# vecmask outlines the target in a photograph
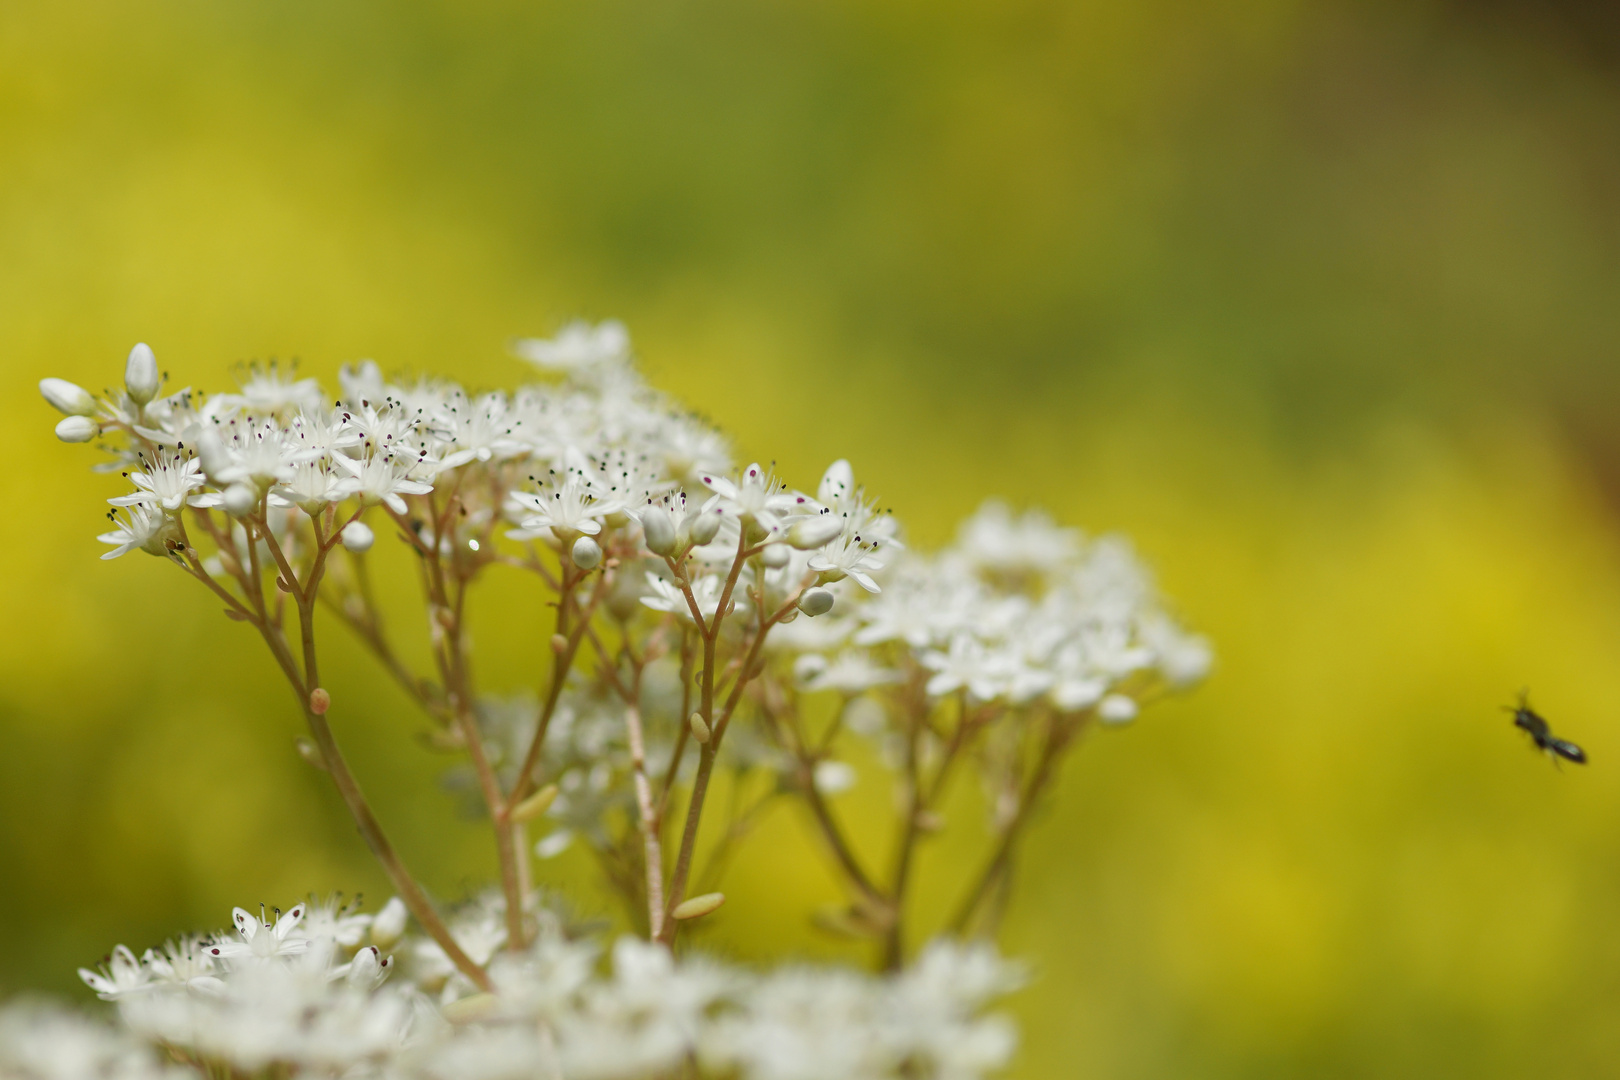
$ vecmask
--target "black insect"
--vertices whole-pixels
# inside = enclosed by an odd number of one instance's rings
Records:
[[[1513,723],[1527,733],[1536,747],[1549,755],[1556,764],[1560,758],[1578,764],[1587,764],[1587,756],[1582,748],[1570,741],[1559,738],[1552,734],[1549,724],[1545,719],[1530,708],[1526,692],[1521,692],[1518,705],[1506,707],[1514,716]]]

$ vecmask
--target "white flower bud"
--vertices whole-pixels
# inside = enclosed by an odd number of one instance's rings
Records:
[[[807,616],[814,617],[824,614],[832,609],[834,602],[834,597],[831,592],[823,588],[812,588],[805,591],[799,598],[796,606]]]
[[[361,521],[355,520],[345,526],[340,535],[341,543],[347,551],[356,554],[361,554],[367,551],[373,546],[375,539],[375,533]]]
[[[50,405],[69,416],[92,416],[96,410],[96,404],[92,395],[80,386],[66,380],[55,378],[41,379],[38,385],[41,393]]]
[[[1097,707],[1098,718],[1105,723],[1114,724],[1123,724],[1134,720],[1139,711],[1137,702],[1126,696],[1119,694],[1110,694],[1101,699]]]
[[[536,856],[543,860],[550,859],[560,855],[570,847],[574,838],[573,830],[566,829],[557,829],[540,840],[535,844],[534,849]]]
[[[382,957],[377,947],[371,946],[360,949],[349,963],[344,976],[346,982],[351,986],[369,990],[377,986],[386,978],[392,957]]]
[[[645,545],[649,551],[656,555],[665,556],[672,554],[676,546],[676,534],[675,525],[668,510],[658,505],[649,505],[641,510],[639,517],[643,529]]]
[[[689,536],[692,543],[699,546],[705,545],[713,541],[719,530],[721,522],[721,515],[717,512],[709,512],[696,514],[689,528]]]
[[[229,469],[231,462],[230,456],[217,432],[209,426],[205,426],[195,434],[193,442],[203,474],[217,483],[219,479],[219,474]]]
[[[131,399],[139,405],[144,405],[155,397],[162,381],[153,350],[144,343],[137,343],[131,351],[126,364],[125,381],[126,389]]]
[[[575,541],[571,549],[571,558],[575,565],[582,570],[591,570],[601,563],[602,555],[602,549],[595,539],[587,535],[581,535]]]
[[[59,440],[69,443],[83,443],[95,438],[99,431],[99,425],[90,417],[79,415],[67,416],[55,425],[55,433]]]
[[[373,919],[370,929],[371,942],[381,949],[390,948],[402,938],[406,930],[408,911],[402,899],[396,896],[388,901]]]
[[[852,467],[846,459],[839,459],[830,465],[823,477],[818,488],[818,496],[823,502],[832,503],[850,493],[854,487],[854,477]]]
[[[761,554],[761,560],[767,568],[779,569],[787,565],[791,558],[791,554],[786,545],[774,543],[765,547]]]
[[[844,520],[842,516],[831,514],[821,514],[813,517],[803,518],[790,527],[788,531],[788,542],[795,548],[802,550],[809,550],[821,547],[838,537],[844,530]]]
[[[671,913],[672,918],[683,921],[700,917],[708,914],[719,908],[725,901],[724,894],[716,892],[693,897],[676,906]]]
[[[241,481],[230,485],[223,491],[223,504],[228,514],[239,518],[250,514],[258,507],[259,491],[252,485]]]
[[[812,781],[817,792],[825,796],[834,796],[842,793],[853,787],[856,781],[856,773],[853,767],[842,761],[824,760],[816,764],[812,776]]]

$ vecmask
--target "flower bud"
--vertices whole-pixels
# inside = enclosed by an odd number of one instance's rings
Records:
[[[567,637],[560,633],[554,633],[551,637],[549,643],[552,650],[555,654],[561,655],[568,649],[569,641]]]
[[[698,918],[713,912],[725,903],[725,894],[715,892],[691,898],[676,906],[671,913],[672,918],[683,921]]]
[[[55,427],[55,433],[59,440],[68,443],[83,443],[95,438],[99,431],[99,425],[89,417],[80,415],[66,416]]]
[[[125,385],[130,398],[139,405],[144,405],[155,397],[160,386],[161,379],[154,353],[145,343],[139,343],[131,350],[126,364]]]
[[[95,400],[89,392],[75,384],[66,380],[55,378],[41,379],[38,385],[41,393],[50,405],[69,416],[92,416],[96,410]]]
[[[694,738],[701,744],[707,744],[711,737],[711,731],[700,712],[693,712],[689,719],[689,727]]]
[[[553,783],[545,786],[519,803],[510,811],[509,818],[512,822],[519,823],[530,821],[544,814],[558,797],[559,787]]]
[[[408,911],[402,899],[396,896],[388,901],[373,919],[370,929],[371,943],[382,949],[390,948],[403,937],[407,925]]]
[[[1130,722],[1136,717],[1139,710],[1136,701],[1124,695],[1118,694],[1106,695],[1098,704],[1097,711],[1098,718],[1105,723],[1114,724],[1122,724]]]
[[[830,760],[824,760],[817,763],[812,773],[812,782],[816,791],[823,796],[832,796],[840,794],[853,787],[857,778],[854,768],[845,762]]]
[[[259,500],[259,492],[253,485],[243,482],[230,484],[223,492],[223,504],[228,514],[239,518],[249,515],[257,508]]]
[[[813,517],[803,518],[790,527],[788,531],[788,542],[794,547],[800,550],[809,550],[821,547],[839,536],[843,531],[845,522],[842,516],[831,514],[821,514]]]
[[[645,547],[655,555],[666,556],[674,552],[676,544],[675,525],[668,510],[658,505],[649,505],[640,511],[640,520],[643,530]]]
[[[698,546],[705,545],[713,541],[718,533],[721,522],[721,515],[717,510],[706,513],[700,513],[695,516],[689,528],[689,536],[692,543]]]
[[[834,595],[825,588],[812,588],[805,591],[799,598],[795,606],[807,616],[814,617],[827,613],[834,605]]]
[[[778,543],[774,543],[765,547],[761,554],[761,560],[766,567],[772,569],[779,569],[787,565],[791,558],[791,554],[786,545]]]
[[[376,946],[368,946],[359,950],[350,962],[344,978],[348,985],[368,990],[380,984],[387,974],[392,957],[383,958]]]
[[[194,437],[194,443],[201,469],[205,476],[218,483],[221,478],[220,474],[228,470],[231,464],[230,456],[217,432],[208,426],[204,426]]]
[[[351,522],[344,527],[340,535],[341,543],[347,551],[356,554],[363,554],[373,546],[375,539],[373,531],[361,521],[356,520]]]
[[[295,742],[296,749],[303,760],[308,764],[321,771],[328,771],[324,757],[317,745],[307,737],[299,737]]]
[[[830,465],[823,477],[818,488],[818,497],[824,502],[831,503],[849,494],[854,488],[854,477],[852,467],[846,459],[839,459]]]
[[[309,707],[311,712],[318,716],[324,715],[329,709],[331,701],[329,692],[322,688],[318,687],[310,692]]]
[[[579,569],[589,571],[599,565],[603,554],[600,546],[592,536],[582,535],[575,540],[571,550],[571,559]]]

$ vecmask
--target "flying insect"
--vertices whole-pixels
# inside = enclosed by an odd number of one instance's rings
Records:
[[[1556,736],[1552,733],[1549,723],[1541,716],[1530,708],[1526,691],[1521,691],[1518,705],[1505,707],[1514,716],[1513,724],[1527,733],[1536,747],[1547,754],[1556,764],[1560,758],[1578,764],[1586,764],[1588,759],[1583,749],[1574,743]]]

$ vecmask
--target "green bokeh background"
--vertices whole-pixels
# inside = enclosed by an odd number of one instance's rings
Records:
[[[804,485],[842,455],[929,546],[989,493],[1050,507],[1065,523],[1132,534],[1189,620],[1216,641],[1220,666],[1209,686],[1083,746],[1028,848],[1006,943],[1036,974],[1012,1005],[1025,1033],[1017,1077],[1611,1077],[1620,1051],[1620,534],[1611,505],[1620,469],[1620,42],[1603,6],[1453,3],[702,0],[694,4],[90,2],[0,5],[0,392],[7,411],[0,647],[0,986],[83,995],[71,972],[121,940],[140,948],[182,927],[220,925],[230,906],[337,888],[386,893],[336,799],[290,750],[298,719],[256,641],[156,558],[98,563],[99,500],[115,492],[55,440],[33,383],[47,374],[108,386],[134,340],[148,340],[179,383],[220,388],[235,360],[295,356],[320,376],[360,356],[490,386],[522,377],[502,343],[576,315],[625,318],[652,374]],[[443,897],[476,887],[492,869],[481,830],[454,817],[414,717],[352,643],[333,635],[326,669],[356,766],[405,853]],[[833,895],[796,818],[779,814],[737,867],[706,945],[747,957],[857,955],[808,929],[808,911]],[[517,685],[542,650],[544,613],[514,589],[475,626],[494,681]],[[1531,755],[1498,708],[1523,685],[1595,763],[1561,772]],[[925,910],[935,910],[981,825],[964,804],[953,841],[927,864]],[[591,867],[568,855],[540,874],[600,908]],[[871,777],[844,806],[857,819],[886,809]]]

